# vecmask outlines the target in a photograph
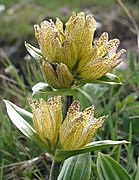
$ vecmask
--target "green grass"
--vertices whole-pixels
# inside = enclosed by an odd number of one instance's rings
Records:
[[[28,41],[27,40],[26,38],[32,39],[33,29],[33,24],[38,23],[45,19],[58,17],[62,19],[62,21],[66,21],[69,17],[72,11],[78,12],[85,9],[90,9],[91,13],[94,13],[94,9],[97,5],[101,10],[103,7],[103,11],[107,11],[110,7],[114,5],[116,2],[115,0],[104,0],[106,1],[100,0],[101,1],[93,0],[89,0],[86,2],[83,0],[69,0],[62,0],[58,1],[54,0],[53,1],[49,0],[39,0],[41,1],[36,0],[26,1],[28,0],[21,1],[23,0],[1,0],[1,3],[5,5],[6,9],[5,11],[1,13],[0,33],[2,41],[6,41],[7,44],[10,45],[16,42],[17,39],[24,40]],[[25,36],[28,35],[27,37]]]

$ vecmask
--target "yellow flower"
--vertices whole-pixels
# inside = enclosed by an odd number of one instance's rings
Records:
[[[113,39],[108,41],[108,33],[103,33],[99,39],[93,42],[93,38],[96,27],[96,23],[94,17],[91,15],[85,15],[84,11],[77,14],[73,13],[69,20],[66,22],[64,27],[62,22],[57,18],[55,24],[52,20],[43,22],[39,25],[35,25],[35,35],[37,39],[43,56],[40,59],[41,70],[42,70],[44,77],[48,84],[53,87],[58,89],[63,88],[68,88],[72,86],[77,86],[82,85],[83,82],[92,82],[97,79],[99,79],[105,75],[106,73],[110,71],[120,63],[123,60],[118,58],[126,51],[123,49],[117,53],[116,52],[120,42],[118,39]],[[62,73],[59,73],[59,68]]]
[[[40,65],[43,75],[44,78],[48,84],[52,87],[57,89],[70,87],[70,86],[72,83],[74,79],[73,75],[70,73],[66,65],[62,63],[57,63],[53,64],[47,61],[45,61],[42,59],[39,60]]]
[[[44,99],[40,99],[39,103],[38,101],[33,99],[29,100],[29,103],[31,107],[33,114],[33,122],[34,128],[36,132],[45,145],[47,146],[48,152],[54,155],[54,153],[57,147],[57,144],[60,144],[61,148],[66,150],[77,149],[84,146],[91,141],[92,137],[95,133],[98,128],[102,126],[103,123],[107,116],[103,116],[99,118],[98,119],[94,118],[94,106],[85,109],[83,112],[79,112],[80,108],[80,103],[77,101],[73,101],[73,102],[69,108],[65,119],[62,124],[63,117],[62,114],[62,106],[61,99],[60,95],[55,97],[51,98],[46,102]]]
[[[38,135],[45,145],[48,147],[48,151],[51,153],[53,153],[55,151],[58,139],[59,129],[62,122],[62,109],[61,98],[60,96],[56,96],[58,97],[50,98],[47,102],[41,98],[39,103],[38,101],[33,99],[29,100],[29,103],[31,107],[33,114],[33,122],[34,128],[36,131]]]
[[[93,45],[91,50],[89,54],[82,57],[82,58],[79,62],[76,72],[77,72],[79,78],[84,79],[98,79],[104,76],[104,75],[115,67],[122,62],[123,59],[118,59],[122,54],[126,52],[126,50],[124,49],[120,50],[117,54],[116,51],[120,43],[121,42],[117,39],[116,38],[108,41],[108,35],[105,31],[100,37],[99,39],[94,41],[94,45]]]
[[[101,127],[104,121],[107,117],[108,116],[103,116],[99,118],[98,119],[94,118],[94,106],[87,108],[82,112],[79,112],[80,108],[80,105],[78,101],[74,101],[71,105],[69,109],[66,117],[60,128],[60,132],[59,137],[60,144],[63,149],[68,150],[76,149],[80,148],[84,146],[91,141],[92,138],[98,128]]]
[[[65,25],[65,29],[64,30],[63,24],[57,17],[56,22],[55,24],[52,20],[42,22],[39,27],[39,25],[35,25],[35,34],[37,39],[40,46],[40,48],[45,58],[49,58],[47,59],[51,62],[58,63],[62,63],[66,64],[69,69],[73,69],[77,62],[77,61],[81,59],[81,57],[85,54],[91,49],[94,32],[96,28],[94,17],[91,15],[85,16],[85,12],[81,12],[76,15],[76,13],[73,13],[71,17],[67,22]]]

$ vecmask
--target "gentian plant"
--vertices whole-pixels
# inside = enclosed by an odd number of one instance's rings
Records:
[[[74,100],[74,92],[78,93],[79,88],[80,88],[87,83],[97,83],[122,84],[116,75],[109,73],[112,69],[122,62],[121,55],[126,51],[123,49],[118,52],[116,52],[120,42],[118,39],[108,40],[108,35],[105,31],[97,40],[93,40],[94,33],[96,29],[96,21],[92,15],[86,15],[83,11],[77,14],[74,12],[65,25],[57,18],[55,24],[52,20],[48,21],[44,21],[39,25],[34,25],[35,33],[40,49],[33,46],[26,42],[25,45],[28,51],[38,62],[46,83],[38,83],[33,88],[33,95],[37,92],[42,92],[54,96],[45,101],[42,97],[38,100],[31,97],[29,100],[29,104],[32,110],[32,113],[26,111],[18,107],[10,101],[5,100],[8,114],[13,123],[14,123],[21,132],[32,140],[46,152],[49,153],[52,159],[52,163],[49,180],[66,179],[72,174],[72,179],[89,179],[91,171],[91,157],[90,152],[108,147],[127,143],[127,141],[114,141],[110,140],[96,141],[92,142],[92,138],[95,134],[97,129],[101,127],[107,118],[107,114],[95,119],[94,115],[95,107],[93,105],[80,112],[80,102]],[[78,165],[75,165],[75,160],[77,163],[77,156],[82,163],[86,163],[86,167],[84,167],[85,174],[82,174],[82,169],[77,171],[69,172],[67,167],[74,165],[72,168],[76,169]],[[59,95],[66,96],[66,100],[65,104],[61,100],[62,97]],[[28,118],[32,119],[33,125],[31,126],[27,121]]]

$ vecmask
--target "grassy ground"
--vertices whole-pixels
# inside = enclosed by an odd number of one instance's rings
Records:
[[[107,139],[118,140],[126,139],[132,143],[121,147],[117,147],[103,151],[120,162],[133,178],[137,167],[137,159],[139,155],[139,109],[139,84],[138,77],[139,65],[136,59],[132,53],[128,54],[126,66],[122,69],[116,69],[115,72],[121,79],[123,84],[122,86],[94,85],[87,85],[83,87],[88,95],[79,94],[74,98],[80,100],[83,109],[89,105],[94,104],[96,108],[96,116],[98,117],[103,114],[108,114],[109,116],[105,124],[98,132],[94,139],[101,140]],[[49,157],[32,142],[23,136],[10,121],[6,114],[4,103],[1,100],[0,105],[0,125],[1,129],[0,134],[0,152],[1,156],[0,161],[1,166],[0,169],[0,179],[45,179],[49,173],[50,162]],[[87,4],[82,1],[57,1],[43,1],[45,0],[37,1],[13,1],[5,0],[0,2],[5,4],[7,10],[12,9],[15,13],[8,15],[9,12],[2,17],[2,22],[0,25],[1,42],[8,42],[11,46],[17,39],[24,40],[28,37],[27,41],[35,43],[32,36],[33,31],[32,24],[39,22],[46,17],[51,17],[60,16],[64,21],[73,10],[79,11],[83,7],[96,6],[98,5],[98,1],[94,1],[94,5],[90,0]],[[31,96],[31,88],[34,84],[43,80],[37,63],[26,56],[25,62],[22,55],[20,58],[18,53],[15,64],[14,59],[9,60],[5,53],[2,53],[1,63],[2,67],[0,76],[1,80],[1,90],[0,99],[7,99],[24,108],[30,110],[27,100],[27,98]],[[92,154],[92,172],[96,172],[96,153]],[[107,1],[103,4],[104,1],[99,2],[100,4],[107,8],[116,1]],[[21,59],[25,63],[18,65],[17,62],[17,57]],[[93,173],[93,176],[97,177],[97,173]],[[29,165],[28,160],[32,160]],[[4,40],[6,36],[8,40]],[[67,15],[63,16],[64,12]],[[37,160],[33,158],[38,157]],[[5,27],[3,32],[3,27]]]

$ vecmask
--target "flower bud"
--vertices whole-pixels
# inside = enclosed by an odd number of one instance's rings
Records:
[[[74,80],[74,77],[73,76],[69,71],[66,65],[62,63],[58,64],[56,63],[52,63],[48,61],[41,60],[40,62],[41,68],[43,75],[44,78],[47,83],[51,86],[56,89],[65,88],[66,88],[70,87]]]

